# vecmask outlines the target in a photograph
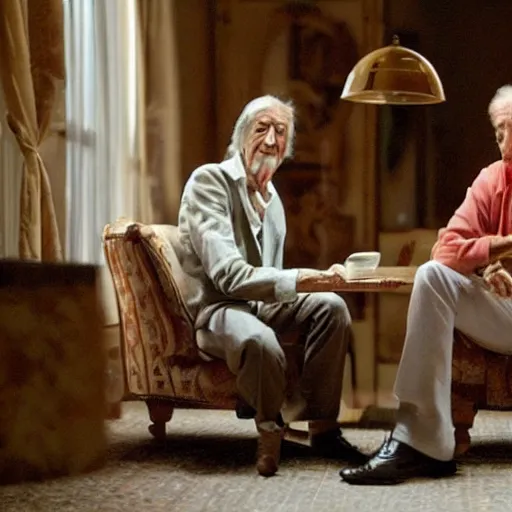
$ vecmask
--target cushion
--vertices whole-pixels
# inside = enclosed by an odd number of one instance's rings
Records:
[[[184,290],[188,283],[173,247],[174,244],[179,243],[179,232],[177,227],[172,225],[144,225],[138,224],[137,226],[140,232],[141,239],[151,258],[159,277],[161,285],[166,296],[171,302],[176,313],[182,315],[187,322],[191,330],[194,330],[192,317],[190,313],[187,309],[180,290]]]

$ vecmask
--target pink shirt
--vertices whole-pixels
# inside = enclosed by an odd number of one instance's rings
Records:
[[[497,235],[504,236],[512,233],[512,217],[511,213],[512,201],[512,167],[499,160],[482,170],[469,188],[462,204],[456,211],[445,228],[440,229],[437,241],[432,250],[432,258],[448,266],[462,274],[469,275],[480,267],[486,266],[489,262],[489,252],[491,239]]]

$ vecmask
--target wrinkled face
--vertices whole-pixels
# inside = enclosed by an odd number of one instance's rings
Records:
[[[282,162],[285,154],[290,120],[285,110],[277,107],[273,107],[262,111],[257,114],[248,128],[246,133],[242,151],[247,171],[253,175],[259,187],[264,188]]]
[[[502,158],[507,163],[512,164],[512,102],[507,102],[505,101],[495,106],[492,111],[492,116],[491,120],[495,130],[497,144],[498,144]]]

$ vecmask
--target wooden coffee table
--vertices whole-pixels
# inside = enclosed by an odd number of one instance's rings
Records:
[[[388,292],[397,291],[403,293],[409,292],[412,288],[416,272],[418,267],[414,266],[389,266],[387,267],[379,267],[375,272],[375,276],[370,279],[361,279],[346,281],[337,276],[319,279],[312,279],[302,286],[301,291],[308,292]]]

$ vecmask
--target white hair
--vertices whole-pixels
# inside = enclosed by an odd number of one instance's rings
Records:
[[[494,119],[495,109],[505,103],[512,105],[512,85],[507,84],[497,89],[497,90],[490,102],[488,108],[488,113],[492,123]]]
[[[226,152],[225,158],[230,158],[237,152],[241,153],[247,130],[253,120],[258,113],[268,109],[276,107],[285,111],[289,119],[288,126],[286,146],[284,157],[287,158],[291,157],[293,153],[293,147],[295,132],[295,111],[292,101],[285,102],[274,96],[270,95],[266,95],[254,99],[245,106],[235,123],[230,142]]]

